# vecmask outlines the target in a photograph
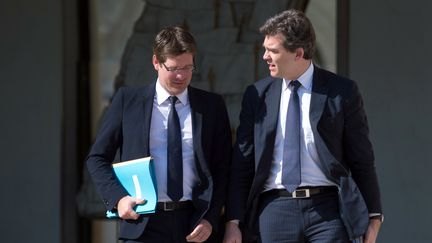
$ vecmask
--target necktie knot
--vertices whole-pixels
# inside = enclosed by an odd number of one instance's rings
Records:
[[[301,84],[298,80],[294,80],[289,83],[289,87],[292,92],[296,92],[301,85]]]
[[[177,96],[171,96],[168,98],[171,104],[171,105],[175,106],[176,103],[178,99]]]

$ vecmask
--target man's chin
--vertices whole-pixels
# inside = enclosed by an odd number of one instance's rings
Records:
[[[271,72],[269,73],[271,77],[278,78],[282,78],[278,75],[279,74],[275,72]]]

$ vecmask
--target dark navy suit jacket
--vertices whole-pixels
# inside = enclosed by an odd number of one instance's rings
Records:
[[[315,67],[313,79],[310,109],[310,121],[319,157],[322,163],[321,168],[327,177],[338,185],[339,191],[339,206],[343,220],[349,235],[353,238],[363,235],[366,231],[369,222],[368,213],[381,213],[381,207],[378,183],[374,163],[374,158],[372,146],[368,137],[368,127],[362,99],[357,86],[354,82],[319,68]],[[227,213],[228,219],[239,219],[246,227],[246,231],[253,229],[256,222],[258,198],[269,175],[274,148],[280,102],[282,79],[268,77],[248,87],[243,98],[240,116],[240,124],[237,131],[237,141],[234,147],[227,207]]]
[[[116,94],[102,122],[94,144],[87,158],[87,166],[93,180],[108,210],[114,209],[121,198],[128,195],[124,188],[120,185],[114,174],[111,166],[117,151],[120,151],[120,161],[125,161],[150,156],[149,141],[149,134],[155,88],[155,83],[137,88],[121,88]],[[226,190],[229,162],[231,155],[231,133],[229,121],[225,105],[221,96],[188,86],[188,93],[191,110],[194,154],[199,181],[192,191],[193,203],[196,210],[191,223],[191,229],[203,218],[212,223],[213,229],[217,229],[220,213],[226,197]],[[120,238],[135,239],[141,235],[151,215],[141,215],[138,220],[120,220]]]

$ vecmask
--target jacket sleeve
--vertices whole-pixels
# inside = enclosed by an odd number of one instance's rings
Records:
[[[363,105],[363,101],[358,88],[354,81],[351,89],[344,103],[344,123],[343,142],[344,156],[351,172],[353,178],[360,190],[370,213],[382,213],[379,187],[374,160],[374,155],[372,145],[369,138],[369,131],[366,114]]]
[[[252,85],[247,88],[243,97],[242,105],[240,115],[240,122],[237,131],[236,141],[234,145],[232,160],[229,177],[230,181],[228,189],[228,198],[226,206],[227,220],[237,219],[244,222],[245,217],[247,201],[255,171],[254,148],[254,132],[255,116],[254,114],[258,97],[255,87]]]
[[[212,156],[210,159],[210,167],[213,183],[213,189],[212,198],[210,202],[209,209],[203,217],[210,222],[215,230],[217,230],[221,211],[226,199],[226,189],[228,181],[228,173],[231,156],[232,143],[232,139],[229,119],[225,104],[222,98],[219,95],[217,101],[216,99],[215,120],[216,128],[212,138],[213,139],[212,146]]]
[[[111,210],[116,207],[119,200],[128,194],[118,181],[114,174],[112,167],[112,163],[117,151],[121,147],[122,141],[122,120],[123,98],[123,91],[121,88],[115,96],[110,106],[106,112],[103,119],[95,141],[86,160],[87,167],[98,192],[99,192],[107,209]]]

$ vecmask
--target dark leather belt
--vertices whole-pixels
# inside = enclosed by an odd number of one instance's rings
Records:
[[[332,193],[337,192],[337,187],[333,186],[324,186],[320,187],[309,187],[299,188],[293,192],[291,193],[284,189],[274,189],[263,193],[263,195],[268,196],[278,196],[282,197],[299,198],[308,198],[319,195],[327,193]]]
[[[165,202],[158,202],[156,206],[156,209],[160,211],[172,211],[191,208],[193,207],[193,205],[192,201],[188,200],[190,201],[171,202],[173,201]]]

